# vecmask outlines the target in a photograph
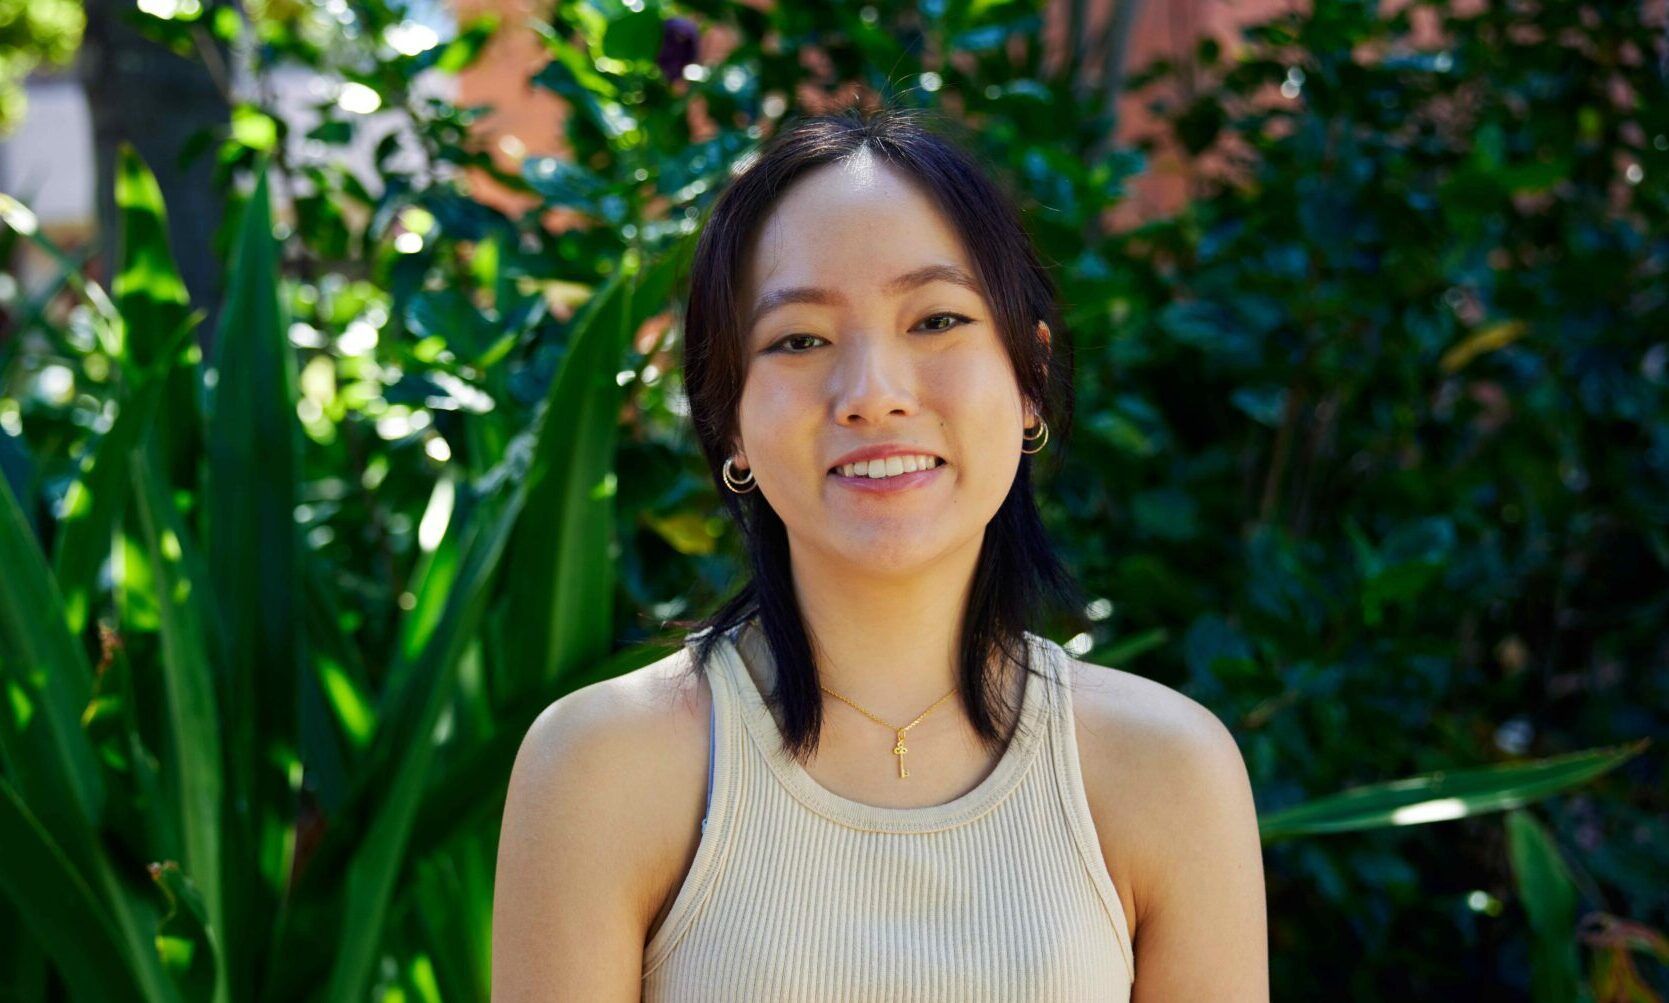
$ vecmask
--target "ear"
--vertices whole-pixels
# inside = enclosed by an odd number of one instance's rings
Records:
[[[1051,332],[1047,323],[1039,318],[1034,331],[1044,344],[1046,349],[1052,349]],[[1026,409],[1028,427],[1031,418],[1039,416],[1039,412],[1028,403]]]

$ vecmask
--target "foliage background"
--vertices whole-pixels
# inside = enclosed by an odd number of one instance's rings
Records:
[[[1464,767],[1519,763],[1664,734],[1669,698],[1669,375],[1669,27],[1645,5],[1327,5],[1251,27],[1236,53],[1213,44],[1129,76],[1197,167],[1182,211],[1117,233],[1101,225],[1154,150],[1109,148],[1112,102],[1080,72],[1092,51],[1047,61],[1036,2],[794,5],[556,3],[536,25],[474,21],[449,40],[412,44],[401,3],[268,3],[186,4],[131,16],[145,35],[191,59],[225,46],[253,86],[227,94],[228,119],[194,145],[238,203],[215,239],[228,266],[223,298],[189,297],[171,267],[160,199],[134,156],[114,179],[123,240],[108,295],[66,253],[57,283],[13,297],[0,347],[0,464],[15,504],[0,659],[10,701],[0,832],[63,866],[0,871],[0,945],[18,999],[487,998],[493,840],[511,755],[532,716],[560,694],[666,651],[661,621],[707,608],[738,582],[739,554],[687,425],[678,385],[677,268],[725,173],[786,116],[857,102],[933,106],[973,125],[978,152],[1016,194],[1062,289],[1079,351],[1081,419],[1039,487],[1050,529],[1095,600],[1074,653],[1165,681],[1211,706],[1241,740],[1266,826],[1273,998],[1652,999],[1669,991],[1669,838],[1662,756],[1656,747],[1528,811],[1516,806],[1570,782],[1477,799],[1431,824],[1317,800],[1347,788],[1419,774],[1428,795]],[[469,66],[493,32],[535,32],[548,58],[533,83],[565,99],[570,156],[502,171],[470,130],[486,111],[424,96],[419,78]],[[336,80],[306,137],[295,137],[258,82],[290,65]],[[51,740],[67,777],[100,777],[96,812],[55,799],[26,704],[79,723]],[[63,921],[111,931],[81,954],[18,902],[67,899]],[[377,177],[355,177],[339,152],[365,136],[372,106],[399,122],[376,146]],[[483,174],[532,200],[527,211],[496,210],[473,194]],[[4,241],[41,243],[21,203],[6,201]],[[699,36],[723,28],[736,44],[713,66],[697,61]],[[1440,45],[1414,44],[1413,17],[1439,25]],[[1344,834],[1289,813],[1322,804]],[[210,780],[238,796],[203,814]]]

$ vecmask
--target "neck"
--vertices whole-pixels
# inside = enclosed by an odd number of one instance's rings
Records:
[[[971,544],[934,560],[907,576],[887,577],[824,554],[791,549],[792,571],[797,598],[813,647],[823,685],[898,727],[909,722],[958,684],[961,628],[982,540],[976,537]],[[961,714],[955,697],[946,701],[917,727],[925,729],[934,718],[953,720]],[[856,714],[831,697],[826,702]]]

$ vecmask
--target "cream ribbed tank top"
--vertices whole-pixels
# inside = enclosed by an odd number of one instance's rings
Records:
[[[945,804],[910,809],[874,806],[844,798],[822,786],[782,748],[777,722],[737,652],[734,630],[720,638],[709,666],[714,721],[708,812],[695,856],[669,911],[644,950],[643,999],[648,1003],[719,1001],[974,1003],[1128,1001],[1134,972],[1128,925],[1097,841],[1082,783],[1071,713],[1070,659],[1057,644],[1027,632],[1034,665],[1060,686],[1028,674],[1021,702],[1021,722],[993,771],[969,792]]]

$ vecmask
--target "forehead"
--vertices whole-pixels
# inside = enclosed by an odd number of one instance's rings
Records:
[[[748,259],[745,284],[750,297],[779,286],[849,286],[857,292],[877,292],[891,278],[926,264],[954,264],[973,275],[972,265],[952,224],[914,181],[866,150],[845,162],[822,165],[798,179],[767,214]]]

